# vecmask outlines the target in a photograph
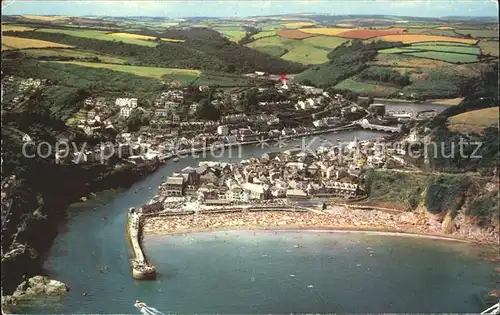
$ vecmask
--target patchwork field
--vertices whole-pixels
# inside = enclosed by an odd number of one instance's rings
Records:
[[[404,54],[408,55],[423,58],[430,59],[434,59],[452,63],[467,63],[476,62],[478,59],[476,55],[472,55],[457,53],[452,53],[433,51],[428,51],[420,52],[409,52]]]
[[[128,33],[111,33],[106,35],[113,37],[117,37],[126,39],[143,40],[155,40],[156,38],[157,37]],[[185,40],[178,39],[162,38],[161,39],[162,41],[175,42],[185,42]]]
[[[67,17],[61,16],[55,16],[37,15],[23,15],[24,18],[29,19],[43,21],[49,21],[49,22],[65,20],[67,19]]]
[[[292,39],[302,39],[312,37],[313,35],[305,33],[302,32],[298,30],[294,30],[284,29],[285,30],[280,30],[276,32],[277,35],[281,37]]]
[[[315,36],[305,39],[303,39],[302,42],[311,45],[318,47],[327,48],[330,50],[332,50],[341,44],[347,41],[347,39],[337,37],[327,36]]]
[[[87,51],[83,50],[73,49],[25,49],[20,51],[29,57],[38,58],[50,57],[61,58],[92,58],[97,57],[101,62],[108,63],[123,64],[130,61],[125,58],[120,58],[112,56],[108,56]]]
[[[338,36],[346,38],[357,39],[367,39],[376,37],[380,36],[389,35],[401,34],[406,30],[399,28],[390,28],[392,29],[382,30],[374,30],[364,29],[354,30],[343,32],[338,34]]]
[[[413,29],[408,29],[408,33],[413,34],[424,34],[442,36],[456,37],[459,38],[462,36],[457,34],[452,30],[447,29],[427,28],[411,28]]]
[[[339,34],[344,32],[356,30],[357,29],[341,28],[304,28],[300,29],[300,31],[305,33],[318,35],[322,35],[335,36]]]
[[[32,39],[21,38],[9,36],[2,36],[2,50],[20,49],[31,48],[72,48],[72,46],[40,40]]]
[[[304,44],[305,45],[300,45],[294,48],[287,53],[280,57],[283,59],[293,61],[305,64],[318,64],[323,63],[328,61],[327,55],[330,50],[326,48],[319,48],[310,45]]]
[[[465,133],[472,132],[476,132],[480,133],[486,128],[492,126],[498,126],[499,106],[484,109],[476,110],[460,114],[449,118],[448,121],[448,125],[449,129],[458,132]]]
[[[187,77],[193,80],[200,76],[201,71],[188,69],[167,68],[145,67],[135,66],[121,65],[101,63],[83,62],[73,61],[50,61],[50,62],[66,64],[72,64],[87,67],[99,68],[103,68],[112,70],[117,71],[130,73],[139,76],[147,77],[151,78],[162,79],[166,76],[179,77]]]
[[[2,32],[13,31],[23,32],[24,31],[30,31],[34,30],[33,28],[29,27],[12,25],[4,24],[1,25],[1,30]]]
[[[276,35],[276,31],[274,30],[269,30],[267,31],[262,31],[253,35],[252,36],[251,38],[255,40],[265,37],[275,36]]]
[[[429,51],[433,51],[454,53],[476,55],[480,55],[480,49],[475,46],[460,46],[442,45],[444,46],[436,45],[413,45],[409,47],[396,48],[392,48],[380,50],[379,53],[388,54],[399,53]]]
[[[77,30],[59,29],[43,28],[36,31],[41,32],[60,33],[72,36],[99,40],[114,41],[121,41],[125,43],[133,44],[151,47],[156,47],[157,43],[153,41],[125,37],[120,35],[116,35],[110,34],[106,31],[92,30]]]
[[[289,23],[283,24],[284,27],[289,28],[296,28],[310,26],[314,25],[314,23],[308,22],[296,22],[292,23]]]
[[[233,41],[236,42],[240,41],[241,39],[245,37],[246,33],[246,32],[242,30],[238,30],[222,28],[214,28],[214,29],[228,38]]]
[[[305,64],[319,64],[328,61],[327,54],[333,49],[347,40],[342,38],[326,36],[316,36],[303,39],[290,39],[277,36],[261,38],[246,45],[249,47],[274,56],[281,56],[283,59],[297,62]]]
[[[375,39],[380,40],[398,42],[408,43],[429,42],[454,42],[468,44],[472,45],[476,44],[478,40],[474,39],[468,39],[452,37],[445,36],[441,36],[418,34],[405,34],[403,35],[387,35],[378,37]]]
[[[455,28],[448,26],[438,26],[440,27],[436,27],[435,29],[440,30],[452,30]]]
[[[457,33],[464,35],[469,35],[475,38],[498,38],[499,36],[498,31],[481,29],[472,29],[468,30],[464,29],[457,29],[456,32]]]
[[[499,56],[499,42],[497,41],[480,40],[478,44],[483,54],[488,54],[494,56]]]

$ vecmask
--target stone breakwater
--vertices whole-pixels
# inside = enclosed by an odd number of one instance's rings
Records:
[[[350,209],[338,206],[333,206],[323,212],[281,211],[236,212],[228,213],[208,213],[193,215],[163,216],[148,216],[144,218],[143,233],[151,235],[178,234],[219,229],[237,229],[241,228],[258,229],[333,229],[372,230],[415,234],[473,242],[483,244],[497,244],[498,240],[493,235],[489,236],[482,233],[468,232],[445,234],[439,226],[430,223],[428,219],[422,217],[418,214],[409,212],[401,212],[397,213],[375,210]]]
[[[139,280],[152,280],[156,279],[156,270],[154,266],[148,263],[145,255],[142,250],[140,242],[141,232],[141,214],[133,211],[129,213],[128,218],[127,236],[129,239],[133,254],[133,258],[131,260],[132,274],[134,279]]]

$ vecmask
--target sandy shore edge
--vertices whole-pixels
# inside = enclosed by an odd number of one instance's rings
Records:
[[[408,231],[402,231],[394,229],[379,227],[366,227],[344,226],[327,227],[317,226],[300,226],[289,225],[285,226],[221,226],[205,228],[198,228],[182,229],[174,231],[144,231],[144,238],[152,238],[160,236],[175,236],[208,232],[241,231],[247,230],[250,231],[273,231],[292,232],[337,233],[357,233],[373,235],[395,236],[421,238],[468,243],[475,243],[474,241],[452,236],[428,233],[420,233]]]

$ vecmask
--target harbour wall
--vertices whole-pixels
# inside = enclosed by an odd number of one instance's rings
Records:
[[[136,212],[135,209],[131,209],[128,215],[126,234],[128,240],[131,247],[133,257],[132,257],[131,261],[132,275],[134,279],[139,280],[152,280],[156,279],[156,271],[155,267],[148,262],[146,256],[143,251],[140,243],[141,235],[141,226],[142,222],[141,217],[142,216],[140,212]]]

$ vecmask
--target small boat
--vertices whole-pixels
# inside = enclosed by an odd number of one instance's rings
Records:
[[[173,162],[178,162],[179,160],[179,158],[177,157],[173,159]]]

